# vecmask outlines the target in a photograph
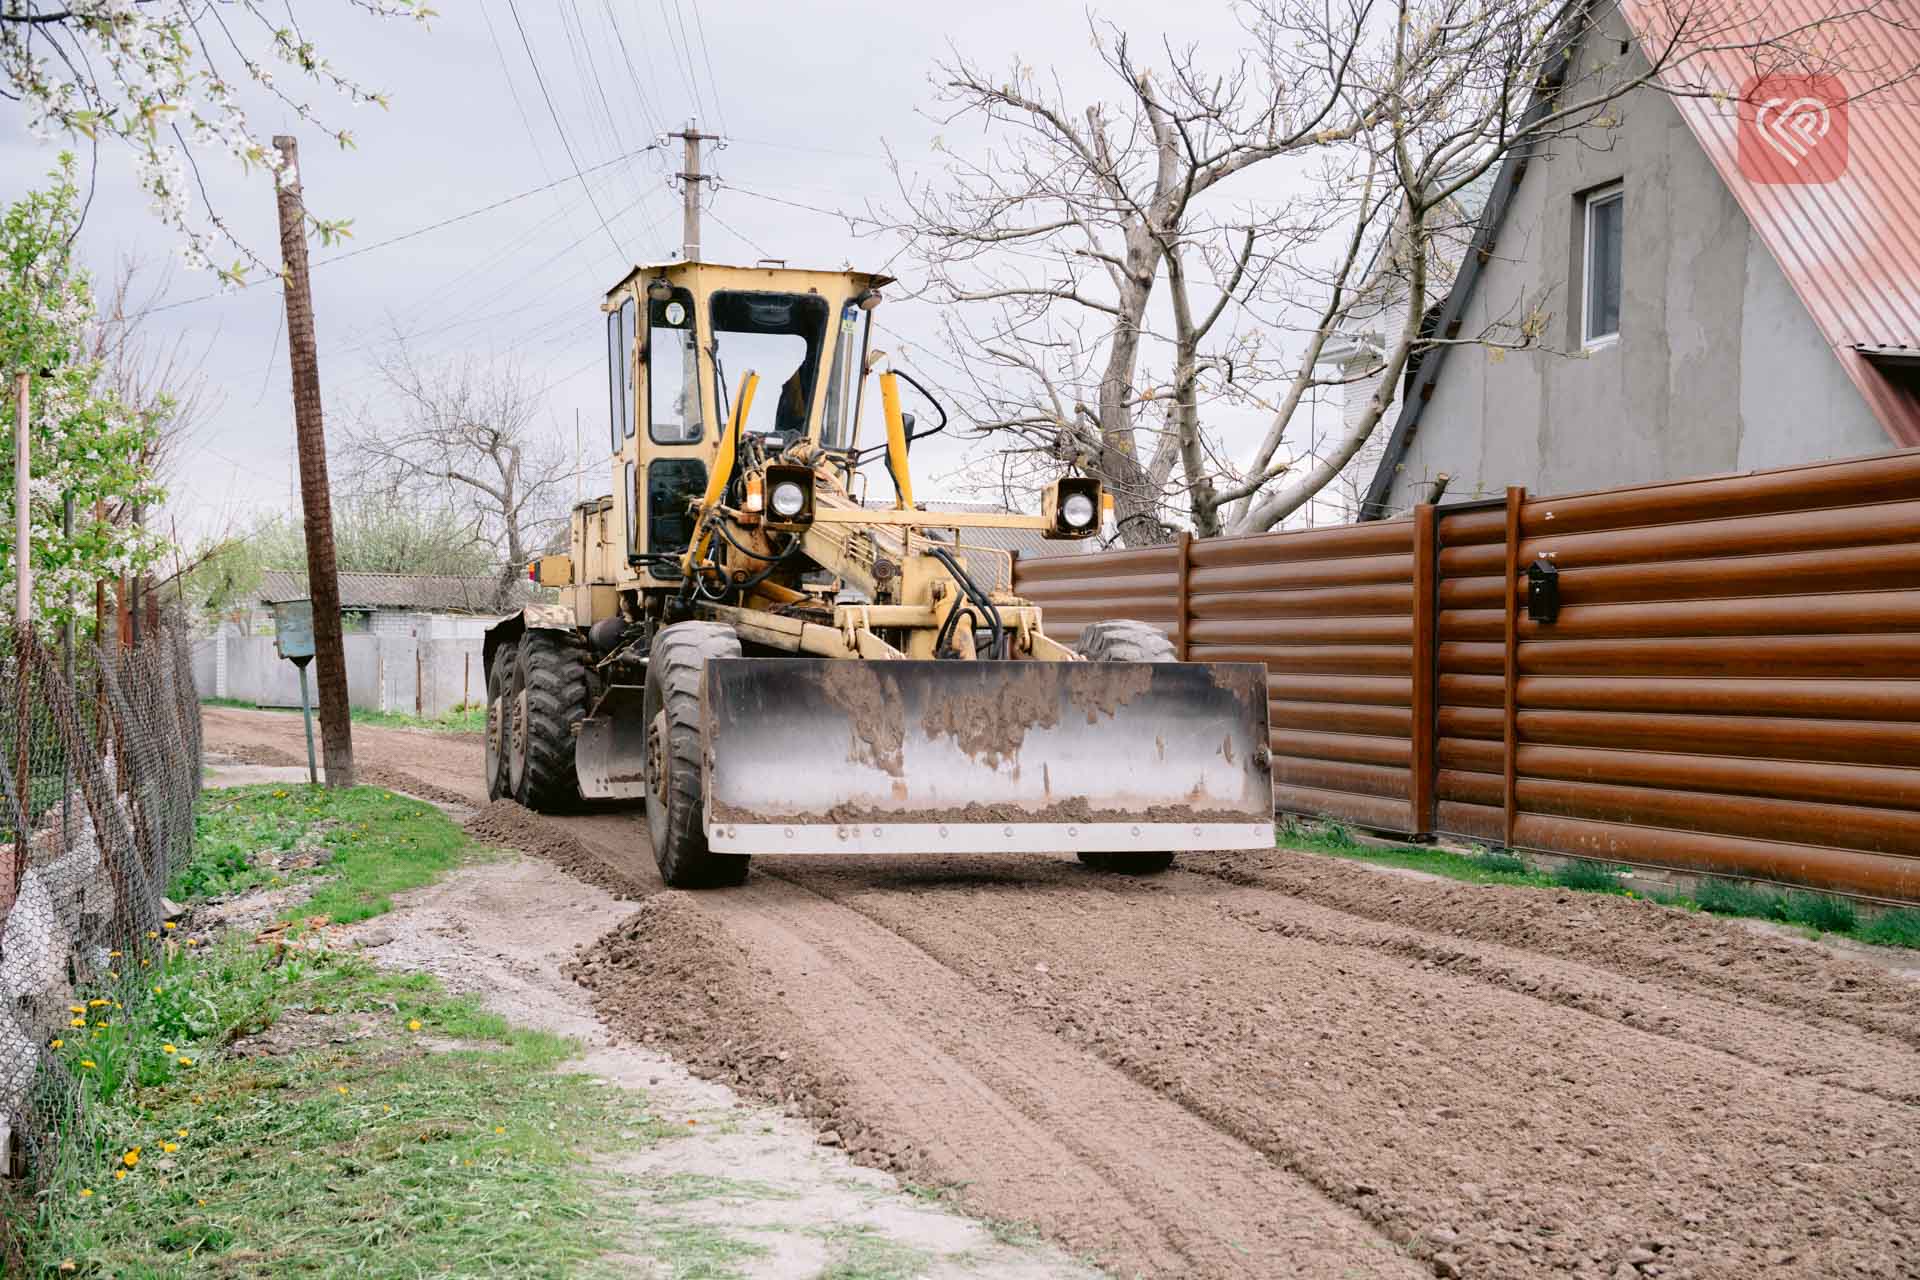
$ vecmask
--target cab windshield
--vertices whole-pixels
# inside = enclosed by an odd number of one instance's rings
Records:
[[[806,434],[830,309],[820,295],[720,290],[711,299],[713,356],[720,393],[720,423],[729,421],[748,372],[759,373],[760,381],[743,430],[781,437],[786,444]]]

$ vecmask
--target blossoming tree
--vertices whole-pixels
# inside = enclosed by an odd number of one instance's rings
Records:
[[[36,619],[57,624],[76,613],[90,618],[93,583],[144,571],[159,558],[162,541],[130,523],[94,519],[96,503],[120,511],[162,498],[152,478],[151,458],[172,404],[162,396],[141,409],[129,408],[113,390],[100,360],[91,356],[88,335],[95,318],[89,279],[73,262],[69,248],[80,217],[73,156],[64,154],[47,191],[31,192],[10,206],[0,220],[0,364],[9,384],[4,415],[9,443],[0,462],[0,493],[9,510],[0,539],[0,598],[13,599],[17,569],[13,516],[15,400],[11,392],[12,374],[23,371],[31,375],[30,443],[31,562]],[[72,536],[63,534],[64,500],[71,497],[77,514]]]
[[[182,254],[189,267],[212,267],[226,283],[241,283],[250,269],[271,269],[239,239],[205,197],[194,149],[224,153],[246,170],[261,170],[288,181],[280,154],[251,126],[241,100],[244,93],[262,94],[347,148],[354,143],[350,131],[327,124],[306,94],[333,91],[353,104],[386,105],[386,97],[339,72],[302,33],[293,8],[251,0],[207,4],[196,0],[0,0],[0,95],[22,103],[31,132],[120,144],[131,151],[156,215],[183,239]],[[424,0],[345,0],[373,17],[425,21],[434,15]],[[346,232],[350,222],[309,217],[311,228],[325,243]],[[215,263],[235,253],[231,266]]]

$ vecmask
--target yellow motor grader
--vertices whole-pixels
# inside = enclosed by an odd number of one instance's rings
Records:
[[[739,884],[752,854],[1074,852],[1092,868],[1132,874],[1166,869],[1177,849],[1268,848],[1273,838],[1265,668],[1253,664],[1181,663],[1163,634],[1136,621],[1094,621],[1071,649],[1046,635],[1040,609],[1012,593],[1012,555],[983,544],[982,530],[1032,530],[1051,540],[1096,536],[1107,504],[1095,479],[1067,475],[1044,488],[1039,514],[935,512],[914,501],[908,466],[911,443],[946,424],[935,398],[870,346],[870,318],[886,276],[678,262],[637,267],[606,295],[612,493],[573,508],[569,552],[536,561],[529,576],[559,592],[560,604],[531,606],[486,633],[488,793],[550,812],[590,801],[644,801],[653,852],[666,883],[682,888]],[[921,430],[902,406],[902,381],[928,402],[940,425]],[[865,415],[880,418],[876,440],[862,440]],[[889,491],[866,492],[877,474]]]

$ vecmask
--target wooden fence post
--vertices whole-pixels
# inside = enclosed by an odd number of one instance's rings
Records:
[[[1509,486],[1506,491],[1503,601],[1504,609],[1504,818],[1503,822],[1504,842],[1509,848],[1513,845],[1517,815],[1517,721],[1519,672],[1517,662],[1518,628],[1518,599],[1515,587],[1517,579],[1521,513],[1526,491],[1522,486]]]
[[[1177,586],[1175,606],[1175,644],[1179,661],[1189,661],[1190,642],[1189,637],[1190,621],[1189,617],[1191,552],[1191,534],[1183,529],[1177,536],[1176,544],[1177,566]]]
[[[1437,703],[1437,512],[1431,503],[1421,503],[1414,508],[1412,627],[1410,798],[1411,808],[1411,836],[1430,839],[1435,821]]]

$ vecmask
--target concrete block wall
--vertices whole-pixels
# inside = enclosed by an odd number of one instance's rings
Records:
[[[436,717],[456,709],[463,701],[484,702],[485,686],[481,656],[483,622],[469,635],[430,636],[351,634],[344,637],[350,705],[356,708]],[[239,635],[226,628],[195,643],[192,663],[198,696],[231,698],[269,706],[300,705],[299,673],[293,664],[278,657],[271,637]]]

